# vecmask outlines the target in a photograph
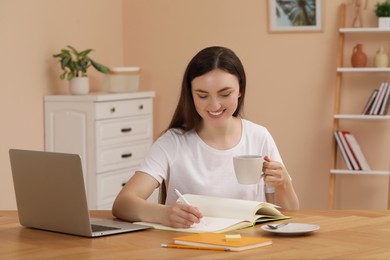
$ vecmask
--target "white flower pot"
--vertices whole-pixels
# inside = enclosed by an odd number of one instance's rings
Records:
[[[390,28],[390,17],[379,17],[378,20],[378,27],[381,28]]]
[[[88,77],[75,77],[69,81],[69,89],[71,94],[74,95],[85,95],[89,93],[89,81]]]

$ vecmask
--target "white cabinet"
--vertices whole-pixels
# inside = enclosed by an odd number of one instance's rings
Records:
[[[154,92],[136,92],[132,93],[118,93],[114,94],[102,93],[76,96],[72,95],[56,95],[44,97],[45,121],[45,151],[75,153],[81,156],[89,207],[91,209],[111,209],[113,201],[123,186],[132,175],[145,156],[153,140],[153,102]],[[157,190],[150,199],[157,202]]]

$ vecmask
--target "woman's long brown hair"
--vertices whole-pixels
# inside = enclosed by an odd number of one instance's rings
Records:
[[[246,75],[241,61],[233,51],[225,47],[213,46],[214,47],[209,47],[202,50],[195,55],[189,63],[184,73],[179,101],[174,114],[167,130],[173,128],[182,130],[185,132],[193,129],[197,130],[200,127],[202,119],[196,110],[193,99],[192,92],[192,80],[195,78],[205,74],[215,69],[220,69],[236,76],[239,82],[239,89],[241,96],[239,97],[237,109],[233,114],[233,116],[237,116],[241,113],[244,102],[246,83]]]

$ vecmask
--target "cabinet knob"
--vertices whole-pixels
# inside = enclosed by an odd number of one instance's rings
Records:
[[[129,154],[122,154],[121,157],[124,158],[128,158],[132,156],[132,153],[127,153]]]
[[[114,107],[113,107],[110,109],[111,113],[115,113],[116,112],[116,108]]]
[[[132,130],[132,128],[122,128],[121,131],[123,133],[127,132],[131,132]]]
[[[143,104],[139,105],[139,109],[141,110],[145,107],[142,105]]]

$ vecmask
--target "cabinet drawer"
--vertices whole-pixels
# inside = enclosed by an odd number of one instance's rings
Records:
[[[102,210],[111,210],[114,201],[116,197],[119,193],[127,181],[133,176],[135,172],[135,168],[124,169],[119,171],[111,172],[103,174],[97,176],[97,209]],[[158,187],[151,195],[147,200],[154,203],[158,203],[159,191]]]
[[[150,141],[139,143],[127,143],[115,146],[98,147],[97,152],[97,157],[96,161],[97,167],[97,173],[99,173],[135,166],[139,164],[145,156],[150,146],[152,141]]]
[[[124,117],[151,114],[152,112],[152,99],[135,99],[133,100],[128,100],[109,102],[100,102],[96,103],[96,119],[104,119]]]
[[[122,143],[135,140],[150,139],[152,138],[152,118],[148,115],[149,116],[137,117],[131,117],[120,119],[102,120],[96,121],[96,141],[98,146],[108,144]]]
[[[124,185],[130,178],[134,174],[135,168],[129,168],[118,171],[97,175],[97,197],[98,205],[109,204],[112,208],[112,204],[118,194]]]

